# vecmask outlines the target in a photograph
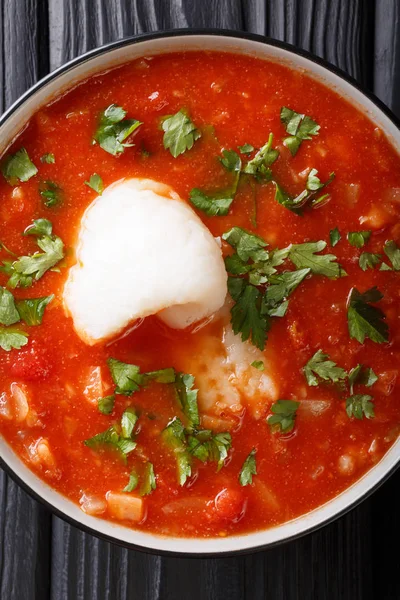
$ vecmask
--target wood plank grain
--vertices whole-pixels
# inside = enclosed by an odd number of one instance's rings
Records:
[[[400,5],[398,0],[385,0],[385,2],[375,2],[375,27],[374,38],[373,87],[375,92],[381,100],[387,104],[395,113],[400,118]]]

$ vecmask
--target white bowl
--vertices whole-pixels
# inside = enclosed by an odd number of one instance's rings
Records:
[[[198,31],[178,30],[169,32],[144,35],[116,42],[90,52],[68,63],[39,82],[24,94],[0,119],[0,153],[4,150],[38,109],[87,77],[140,57],[177,51],[211,50],[237,53],[280,62],[297,69],[302,69],[312,77],[322,82],[358,107],[376,123],[400,153],[400,130],[395,118],[381,102],[360,88],[357,83],[339,70],[312,56],[289,45],[253,35],[221,31]],[[347,511],[369,495],[396,469],[400,461],[400,438],[390,449],[382,459],[359,480],[335,498],[309,513],[281,525],[253,533],[222,538],[197,539],[161,536],[136,530],[85,514],[78,506],[53,489],[31,471],[18,457],[0,435],[0,447],[1,465],[21,486],[55,513],[78,527],[93,534],[122,545],[151,552],[193,555],[227,554],[252,551],[295,538],[333,520]]]

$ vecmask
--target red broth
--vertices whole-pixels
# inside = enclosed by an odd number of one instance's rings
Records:
[[[42,325],[23,328],[29,333],[29,343],[19,350],[0,351],[0,431],[23,461],[54,488],[90,512],[150,532],[183,536],[224,536],[263,529],[302,515],[338,495],[381,459],[400,433],[400,376],[399,272],[361,269],[357,261],[362,251],[377,253],[389,264],[382,250],[387,239],[400,243],[400,158],[379,128],[355,107],[306,74],[275,63],[228,54],[195,52],[141,59],[88,80],[35,114],[8,152],[25,147],[39,174],[13,187],[0,176],[1,242],[18,256],[38,250],[33,238],[21,235],[34,218],[48,218],[68,250],[59,272],[48,272],[30,287],[12,290],[16,299],[56,295],[45,311]],[[317,209],[306,209],[302,218],[274,201],[275,185],[242,179],[228,216],[208,217],[196,211],[215,237],[236,226],[250,230],[281,249],[292,243],[323,240],[349,275],[336,280],[315,276],[306,279],[291,296],[288,311],[283,318],[274,318],[267,342],[266,360],[271,362],[280,398],[300,401],[294,428],[289,434],[271,429],[266,420],[271,414],[271,402],[266,399],[256,419],[248,409],[233,419],[232,446],[223,467],[216,473],[216,464],[193,459],[192,474],[184,486],[178,485],[174,455],[161,440],[161,431],[174,416],[182,417],[172,385],[153,383],[130,396],[117,395],[112,415],[100,414],[96,399],[114,391],[106,360],[111,356],[140,366],[143,372],[169,367],[181,370],[187,356],[194,355],[199,344],[212,334],[223,335],[220,322],[212,322],[195,332],[169,329],[154,317],[146,318],[142,325],[121,339],[88,347],[80,340],[62,306],[62,290],[71,264],[82,215],[97,194],[84,184],[94,172],[101,176],[106,186],[122,178],[145,177],[167,183],[186,201],[192,188],[221,189],[229,183],[230,175],[220,165],[221,151],[249,143],[258,149],[265,144],[271,131],[281,156],[272,167],[282,186],[294,196],[303,190],[309,168],[316,168],[323,182],[333,170],[337,176],[329,186],[330,201]],[[330,383],[308,387],[303,371],[304,364],[320,349],[347,372],[359,363],[372,367],[379,379],[372,387],[359,386],[356,393],[373,395],[375,418],[354,419],[346,415],[346,394]],[[389,343],[359,342],[349,337],[346,312],[348,293],[354,287],[363,292],[376,285],[384,296],[379,303],[389,327]],[[111,103],[126,108],[129,117],[144,122],[133,137],[134,144],[116,158],[92,142],[99,114]],[[92,450],[83,441],[119,422],[125,407],[133,406],[140,415],[136,432],[137,447],[124,462],[116,453]],[[113,509],[105,498],[140,498],[137,490],[122,493],[133,467],[141,470],[146,460],[154,465],[156,489],[140,501],[143,511],[140,524]],[[184,107],[203,135],[190,149],[176,159],[163,147],[162,117],[175,113]],[[311,116],[321,127],[318,135],[303,142],[294,158],[281,141],[287,136],[279,117],[282,105]],[[38,187],[50,179],[63,190],[61,205],[45,208]],[[251,449],[256,448],[257,474],[250,485],[240,486],[239,473]],[[348,231],[371,230],[369,242],[362,250],[351,246],[346,238]],[[15,406],[16,383],[29,402],[29,413],[23,420]],[[342,239],[331,249],[328,233],[337,226]],[[54,165],[39,160],[46,153],[55,153]],[[257,227],[252,223],[255,193],[257,205]],[[5,287],[9,277],[0,272],[0,284]],[[224,256],[233,251],[223,242]],[[1,259],[9,258],[3,249]]]

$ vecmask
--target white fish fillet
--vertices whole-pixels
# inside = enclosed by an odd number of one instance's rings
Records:
[[[191,208],[180,199],[170,187],[151,180],[141,179],[130,179],[117,182],[107,188],[87,209],[82,219],[77,250],[77,264],[71,268],[64,289],[64,303],[67,313],[72,316],[75,330],[86,343],[93,344],[116,335],[137,319],[156,314],[170,327],[182,329],[216,312],[223,305],[227,291],[227,277],[220,248],[211,234]]]
[[[187,357],[187,363],[183,366],[184,370],[193,374],[196,378],[196,385],[199,389],[199,405],[201,413],[218,417],[222,416],[229,419],[229,415],[240,415],[245,407],[256,418],[260,418],[268,407],[279,398],[279,386],[273,375],[274,367],[272,350],[267,348],[265,352],[261,352],[249,342],[242,342],[239,336],[234,334],[229,321],[229,313],[230,301],[227,301],[224,307],[215,318],[222,318],[223,332],[222,337],[212,336],[202,337],[196,350],[192,356]],[[264,361],[264,371],[260,371],[250,364],[255,361]]]

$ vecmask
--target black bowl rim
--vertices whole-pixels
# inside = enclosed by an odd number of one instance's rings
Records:
[[[226,37],[234,39],[243,39],[256,42],[286,50],[295,55],[303,57],[333,73],[351,85],[364,95],[400,129],[400,121],[384,103],[351,76],[327,61],[291,44],[264,36],[246,32],[215,28],[189,28],[187,29],[171,29],[158,32],[137,34],[100,46],[74,58],[47,75],[31,87],[10,106],[0,118],[0,127],[7,121],[9,117],[33,95],[39,90],[58,77],[93,58],[119,48],[141,42],[162,38],[192,36],[207,36]],[[269,549],[300,538],[332,523],[347,513],[373,494],[377,489],[383,485],[400,466],[400,456],[395,465],[373,486],[367,490],[364,494],[335,514],[319,523],[291,536],[272,542],[248,548],[227,551],[195,552],[189,552],[161,550],[127,542],[113,536],[105,534],[94,529],[67,515],[41,496],[16,474],[4,458],[0,456],[0,465],[17,484],[34,499],[43,505],[55,515],[84,532],[127,549],[139,551],[153,555],[188,558],[224,557],[244,555]],[[193,544],[196,545],[196,538],[193,538]]]

